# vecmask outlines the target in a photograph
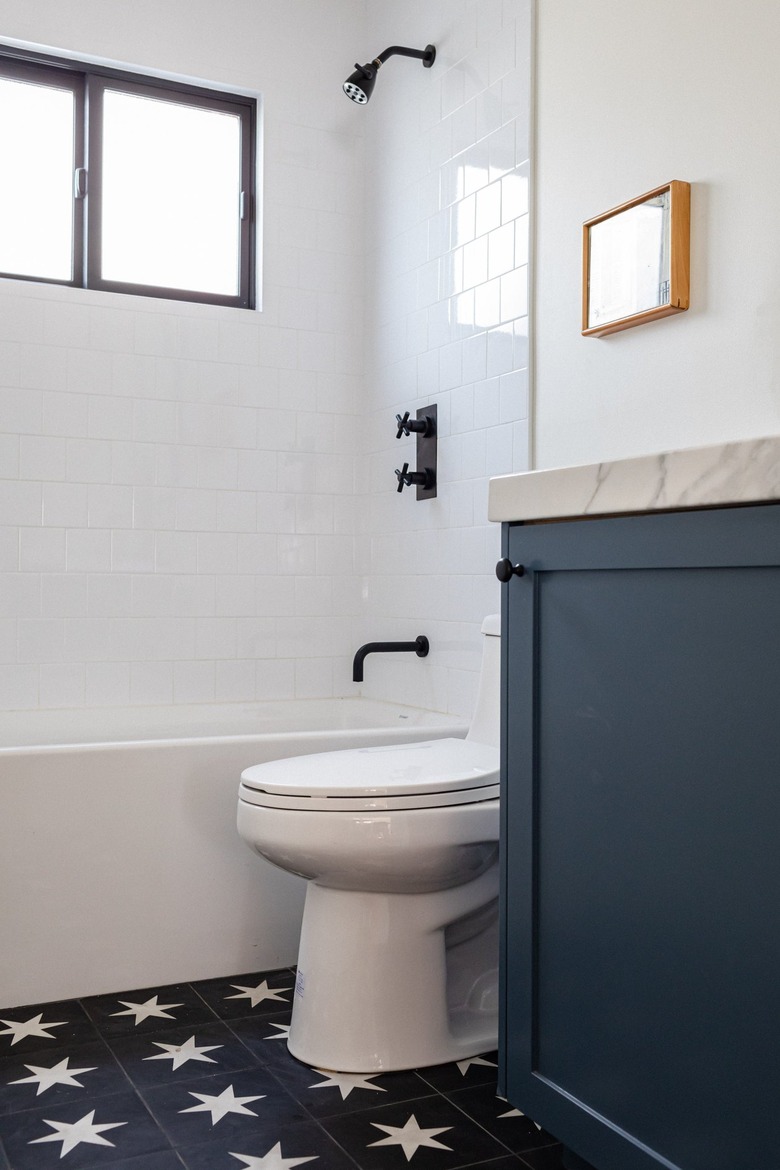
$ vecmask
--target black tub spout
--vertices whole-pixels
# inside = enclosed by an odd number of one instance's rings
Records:
[[[353,682],[363,682],[363,664],[366,657],[369,653],[380,652],[413,652],[420,657],[426,657],[429,651],[429,642],[426,636],[421,635],[417,637],[415,641],[405,642],[372,642],[365,644],[359,648],[354,657],[353,664]]]

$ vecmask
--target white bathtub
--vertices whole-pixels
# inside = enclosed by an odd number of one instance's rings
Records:
[[[465,734],[467,725],[454,717],[361,699],[346,699],[61,712],[19,712],[0,716],[0,1008],[266,969],[295,962],[305,883],[267,864],[240,841],[235,826],[239,773],[252,763],[304,753]]]

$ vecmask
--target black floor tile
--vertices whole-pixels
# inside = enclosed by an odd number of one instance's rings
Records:
[[[296,975],[288,968],[272,972],[255,972],[240,976],[195,982],[192,986],[221,1019],[230,1019],[252,1015],[257,1016],[273,1015],[291,1007]]]
[[[516,1153],[549,1145],[556,1140],[505,1100],[497,1096],[494,1084],[484,1084],[447,1093],[449,1099],[503,1144]]]
[[[139,1088],[188,1080],[255,1067],[258,1063],[256,1058],[224,1024],[213,1019],[209,1023],[173,1028],[165,1031],[110,1039],[107,1043],[134,1085]]]
[[[322,1125],[359,1164],[364,1170],[382,1170],[405,1166],[413,1157],[415,1170],[424,1170],[428,1167],[450,1170],[489,1161],[507,1154],[507,1150],[446,1099],[437,1093],[425,1098],[334,1118],[323,1120]]]
[[[180,984],[166,987],[154,987],[88,998],[81,1001],[85,1010],[102,1036],[109,1038],[161,1031],[169,1028],[186,1027],[213,1021],[214,1015],[190,985]]]
[[[287,1062],[272,1069],[284,1086],[314,1117],[323,1118],[377,1108],[396,1102],[416,1099],[431,1093],[431,1088],[413,1072],[398,1072],[363,1076],[314,1069],[294,1059],[288,1054]]]
[[[515,1155],[508,1155],[491,1161],[481,1161],[475,1164],[471,1167],[465,1167],[464,1170],[501,1170],[527,1170],[527,1168],[520,1158]]]
[[[538,1150],[520,1155],[521,1162],[533,1170],[564,1170],[562,1159],[562,1148],[558,1143]]]
[[[183,1164],[176,1152],[172,1150],[167,1150],[147,1154],[115,1163],[111,1163],[111,1170],[182,1170]]]
[[[67,1101],[125,1092],[131,1089],[127,1078],[107,1047],[100,1039],[92,1043],[47,1049],[0,1058],[0,1115],[23,1111],[45,1105],[52,1109]]]
[[[302,1166],[310,1161],[312,1170],[356,1170],[355,1162],[314,1122],[308,1121],[271,1127],[262,1135],[247,1136],[227,1148],[217,1146],[212,1143],[179,1149],[179,1154],[188,1170],[286,1170],[294,1165]]]
[[[69,1000],[0,1010],[0,1056],[31,1052],[46,1048],[54,1048],[86,1043],[97,1038],[96,1029],[77,1000]]]
[[[63,1103],[55,1108],[45,1107],[10,1115],[3,1119],[3,1141],[13,1170],[43,1170],[64,1164],[62,1160],[71,1155],[64,1165],[78,1168],[109,1164],[168,1148],[169,1144],[135,1093],[129,1092]]]
[[[253,1135],[263,1136],[277,1132],[280,1123],[287,1124],[308,1118],[302,1108],[281,1086],[269,1072],[258,1068],[162,1086],[153,1086],[142,1091],[142,1098],[174,1147],[218,1141],[227,1149],[234,1149],[234,1143]]]
[[[489,1083],[495,1085],[497,1080],[497,1053],[491,1052],[452,1063],[419,1069],[419,1074],[426,1082],[439,1091],[445,1093],[454,1090],[478,1084]]]
[[[229,1028],[252,1053],[259,1062],[270,1067],[281,1064],[285,1064],[293,1059],[287,1048],[287,1037],[290,1023],[291,1013],[289,1009],[282,1014],[271,1016],[261,1016],[244,1017],[227,1021]]]
[[[561,1170],[560,1146],[496,1096],[497,1059],[494,1052],[459,1062],[403,1072],[358,1076],[313,1069],[293,1058],[286,1045],[296,972],[285,969],[12,1009],[0,1013],[0,1170],[87,1170],[103,1164],[117,1170],[281,1170],[311,1164],[313,1170],[402,1170],[413,1160],[413,1170]]]

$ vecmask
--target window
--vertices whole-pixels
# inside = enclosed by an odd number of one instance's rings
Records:
[[[253,307],[254,263],[254,153],[256,106],[254,99],[0,48],[0,152],[5,177],[0,187],[0,275],[105,290],[245,307]]]

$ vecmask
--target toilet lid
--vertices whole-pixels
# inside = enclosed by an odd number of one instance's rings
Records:
[[[271,807],[337,811],[396,809],[464,804],[496,798],[498,794],[499,753],[496,747],[460,739],[442,739],[415,743],[368,747],[282,759],[252,766],[242,773],[240,797],[248,802]]]

